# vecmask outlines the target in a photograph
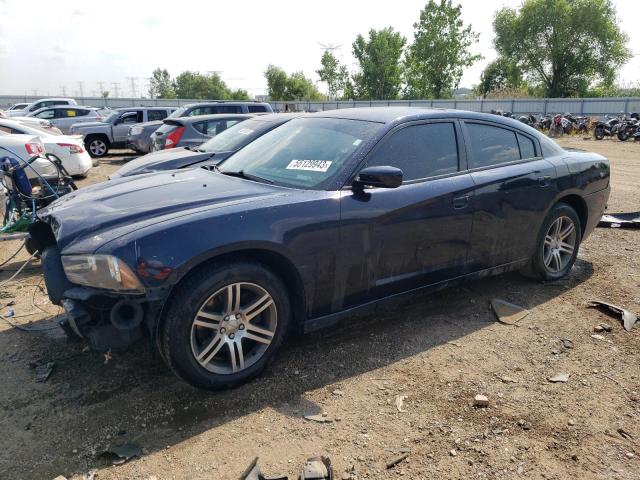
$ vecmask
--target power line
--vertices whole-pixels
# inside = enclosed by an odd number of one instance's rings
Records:
[[[334,50],[339,50],[342,46],[342,44],[338,45],[337,45],[330,43],[325,44],[321,43],[318,43],[322,49],[329,52],[333,54]]]
[[[114,91],[114,96],[115,98],[119,98],[119,87],[120,83],[118,82],[112,82],[112,86]]]
[[[104,91],[104,83],[106,82],[100,81],[97,82],[99,89],[99,93],[101,96]]]
[[[136,95],[137,89],[137,78],[135,77],[126,77],[126,79],[130,82],[131,92],[132,98],[137,98],[137,93]]]
[[[78,86],[81,99],[82,98],[84,98],[83,81],[79,81],[77,82]]]
[[[61,86],[60,87],[62,94],[62,96],[65,97],[67,96],[66,90],[66,86],[63,85]]]

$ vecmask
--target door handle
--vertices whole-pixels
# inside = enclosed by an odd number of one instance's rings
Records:
[[[551,180],[551,176],[550,175],[547,175],[543,176],[539,176],[538,178],[538,182],[540,185],[541,186],[545,187],[549,185],[549,181]]]
[[[470,196],[466,195],[465,196],[457,197],[452,200],[453,208],[456,209],[463,209],[467,207],[469,202],[469,197]]]

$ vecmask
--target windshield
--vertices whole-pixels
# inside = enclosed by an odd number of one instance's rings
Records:
[[[234,151],[249,143],[266,131],[274,127],[275,123],[253,120],[250,119],[232,126],[222,132],[204,143],[198,148],[207,152],[223,152]]]
[[[108,116],[102,120],[105,123],[113,123],[120,116],[121,112],[119,111],[112,111],[112,112],[108,114]]]
[[[279,185],[313,189],[321,188],[340,172],[344,163],[362,143],[367,141],[380,127],[378,123],[362,121],[328,118],[302,118],[293,120],[263,135],[233,155],[220,166],[220,172],[231,174],[235,172],[241,172],[247,176],[257,177]]]

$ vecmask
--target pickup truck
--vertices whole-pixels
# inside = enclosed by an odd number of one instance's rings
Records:
[[[170,107],[129,107],[113,110],[103,121],[78,124],[72,125],[70,131],[72,135],[80,134],[84,136],[84,141],[86,149],[92,157],[97,158],[104,157],[108,152],[110,148],[126,148],[127,136],[130,127],[139,123],[163,119],[170,115],[175,109]]]

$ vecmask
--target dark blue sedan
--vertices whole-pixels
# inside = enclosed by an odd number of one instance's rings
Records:
[[[459,281],[517,269],[539,280],[556,280],[566,275],[574,264],[581,241],[593,230],[604,210],[609,194],[609,163],[604,157],[590,153],[564,150],[532,128],[509,118],[463,111],[396,108],[342,110],[305,115],[268,132],[229,158],[215,171],[199,168],[139,175],[98,184],[67,195],[41,212],[31,231],[42,255],[48,292],[53,303],[63,305],[68,315],[67,329],[101,350],[121,348],[144,336],[152,338],[171,370],[194,386],[213,389],[236,385],[259,374],[294,329],[315,330],[401,294],[431,291]]]

